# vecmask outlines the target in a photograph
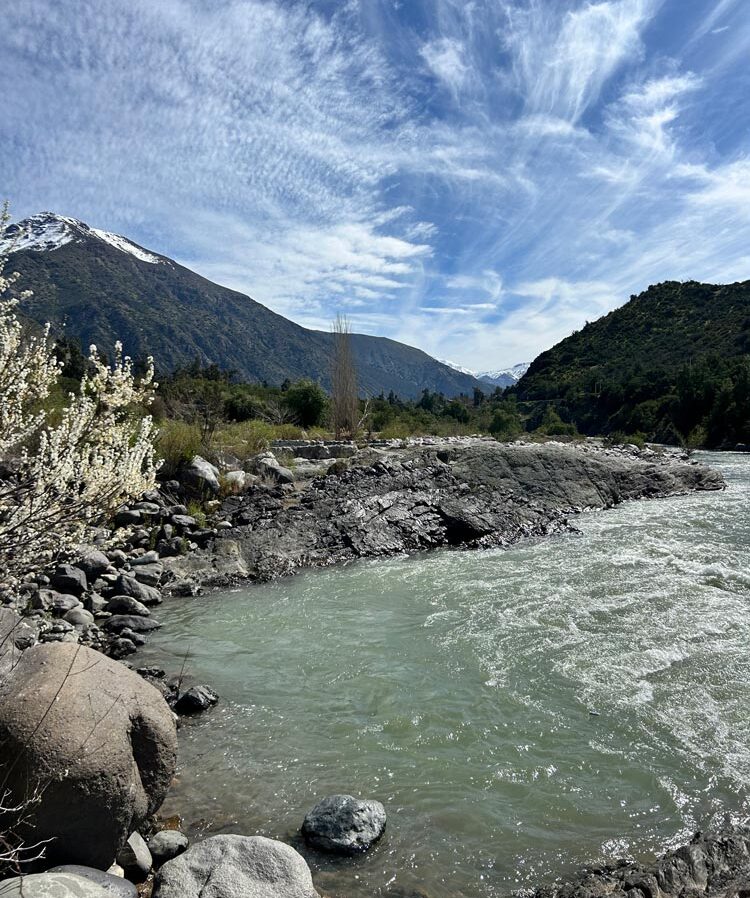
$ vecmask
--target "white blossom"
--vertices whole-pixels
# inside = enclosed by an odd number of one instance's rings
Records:
[[[115,344],[115,361],[111,367],[102,361],[95,346],[90,347],[87,370],[78,392],[69,396],[66,404],[53,423],[43,406],[61,376],[61,365],[54,353],[48,324],[40,336],[30,336],[16,314],[17,300],[10,291],[18,279],[18,274],[4,275],[9,249],[0,252],[0,464],[0,578],[6,585],[32,569],[38,569],[80,544],[124,501],[154,486],[156,470],[153,446],[155,431],[150,416],[139,416],[137,409],[151,402],[153,383],[153,361],[149,359],[146,375],[136,380],[130,358],[123,357],[121,344]],[[0,213],[0,234],[9,221],[7,206]]]

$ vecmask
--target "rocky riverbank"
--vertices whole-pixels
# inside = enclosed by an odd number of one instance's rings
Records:
[[[695,490],[717,490],[725,486],[720,474],[671,452],[657,453],[652,450],[602,448],[593,444],[506,444],[477,440],[361,450],[346,463],[328,467],[326,475],[291,483],[287,467],[279,475],[224,500],[219,512],[225,523],[213,538],[189,554],[172,557],[163,563],[171,579],[166,588],[188,592],[204,586],[225,586],[241,580],[270,580],[310,567],[330,565],[360,558],[405,554],[441,547],[487,548],[508,546],[522,539],[575,530],[569,517],[584,510],[607,508],[625,500],[663,497]]]
[[[721,475],[677,452],[583,444],[503,444],[481,439],[446,439],[358,448],[352,444],[305,444],[286,467],[269,451],[256,457],[243,470],[230,462],[222,471],[197,456],[178,480],[168,481],[117,512],[113,532],[103,531],[98,545],[82,548],[79,557],[50,571],[32,572],[16,590],[5,594],[5,631],[11,629],[19,650],[39,642],[79,642],[119,659],[130,657],[160,623],[153,613],[166,591],[182,596],[248,581],[269,581],[308,568],[337,564],[361,558],[384,557],[444,547],[465,548],[507,547],[521,540],[574,531],[573,515],[586,510],[607,508],[626,500],[664,497],[694,490],[715,490],[725,487]],[[143,671],[175,706],[181,695],[161,683],[158,671]],[[208,708],[213,699],[207,693],[186,698],[181,708]],[[296,448],[289,443],[283,447],[288,456]]]

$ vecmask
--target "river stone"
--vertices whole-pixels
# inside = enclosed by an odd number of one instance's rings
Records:
[[[63,617],[64,620],[72,624],[77,628],[84,629],[94,624],[94,615],[79,605],[67,612]]]
[[[83,570],[72,565],[65,564],[58,566],[51,578],[51,584],[55,590],[64,593],[69,593],[79,597],[87,588],[87,580],[86,575]]]
[[[131,567],[136,567],[140,565],[145,565],[155,563],[159,561],[159,554],[154,550],[150,550],[139,556],[130,558],[130,563]]]
[[[134,641],[123,636],[112,641],[108,647],[108,653],[113,659],[121,660],[129,655],[133,654],[137,651],[137,647]]]
[[[116,855],[116,863],[122,867],[126,878],[136,883],[144,882],[152,866],[152,856],[146,843],[138,832],[133,832]]]
[[[205,839],[162,866],[155,879],[154,898],[320,898],[313,885],[310,870],[300,854],[284,843],[259,836],[219,835]]]
[[[148,586],[155,587],[159,584],[163,571],[163,565],[160,563],[154,563],[152,564],[143,564],[134,566],[132,573],[137,581]]]
[[[150,610],[141,602],[131,596],[122,595],[115,596],[108,600],[105,607],[107,611],[113,614],[125,614],[146,617],[150,616]]]
[[[92,649],[68,643],[41,644],[26,650],[10,675],[0,682],[0,781],[6,782],[14,799],[25,797],[40,783],[43,787],[39,804],[34,808],[31,837],[34,841],[52,839],[46,850],[49,860],[77,863],[107,869],[131,832],[160,807],[175,771],[177,742],[174,716],[160,693],[132,671]]]
[[[125,629],[129,629],[133,631],[142,633],[151,631],[160,628],[161,624],[152,618],[138,615],[118,614],[106,619],[101,625],[103,629],[109,632],[118,633]]]
[[[162,603],[162,597],[160,592],[155,588],[139,582],[133,575],[123,573],[118,578],[114,587],[116,594],[130,596],[148,606]]]
[[[65,594],[49,589],[40,589],[38,593],[33,595],[31,599],[31,604],[33,609],[48,611],[56,615],[63,615],[81,604],[75,595]]]
[[[116,896],[124,898],[134,898],[138,893],[114,892],[86,877],[69,872],[49,872],[36,874],[0,881],[0,898],[112,898]]]
[[[105,554],[99,550],[94,548],[87,548],[82,550],[80,558],[77,561],[77,566],[86,573],[87,580],[93,583],[99,576],[110,571],[113,566]]]
[[[93,868],[80,865],[71,864],[55,867],[48,873],[68,873],[88,880],[102,888],[110,898],[137,898],[137,889],[133,884],[116,875]]]
[[[141,512],[137,510],[133,510],[126,508],[122,508],[116,512],[114,523],[116,527],[128,528],[141,523],[143,519]]]
[[[154,865],[158,867],[181,854],[188,848],[189,842],[188,837],[178,830],[163,830],[158,832],[149,840],[148,844],[152,857]]]
[[[302,828],[302,832],[308,842],[315,847],[326,851],[349,854],[365,851],[383,835],[386,823],[386,813],[382,804],[374,799],[362,800],[349,795],[331,795],[319,802],[306,816]]]

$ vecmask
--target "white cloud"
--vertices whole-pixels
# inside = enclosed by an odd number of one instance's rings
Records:
[[[642,51],[640,32],[660,3],[646,0],[607,0],[607,2],[591,2],[566,10],[559,5],[534,3],[522,10],[515,6],[507,7],[510,30],[505,36],[505,43],[514,56],[516,81],[529,113],[551,116],[573,123],[577,123],[590,105],[597,100],[605,83],[626,62],[638,57]]]
[[[458,94],[467,82],[470,76],[470,69],[465,60],[465,49],[462,43],[456,39],[446,38],[440,38],[423,45],[420,50],[420,54],[434,75],[448,87],[454,94]]]

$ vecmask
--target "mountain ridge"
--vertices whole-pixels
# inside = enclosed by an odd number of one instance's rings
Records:
[[[247,380],[272,383],[309,378],[330,388],[329,368],[334,336],[326,332],[307,329],[276,313],[246,295],[213,282],[164,255],[156,253],[121,236],[94,228],[79,220],[51,213],[41,213],[10,225],[3,234],[3,246],[11,249],[10,266],[21,274],[20,289],[31,289],[34,295],[21,301],[21,311],[36,322],[50,321],[55,332],[79,338],[84,346],[94,343],[107,352],[118,338],[130,356],[153,355],[159,368],[168,371],[197,359],[203,364],[216,364]],[[417,398],[425,388],[451,396],[471,392],[482,385],[475,377],[458,372],[418,349],[384,337],[352,333],[352,345],[362,391],[371,394],[391,391],[404,398]]]
[[[750,440],[750,280],[723,285],[668,281],[657,284],[538,355],[512,392],[521,401],[554,407],[564,420],[573,422],[583,434],[598,434],[616,432],[639,433],[662,442],[680,442],[700,427],[707,435],[703,441],[695,434],[696,444],[716,445]]]

